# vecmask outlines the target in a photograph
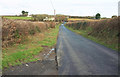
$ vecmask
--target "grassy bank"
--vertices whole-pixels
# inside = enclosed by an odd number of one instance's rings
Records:
[[[84,37],[85,37],[95,42],[105,46],[114,50],[118,51],[118,47],[117,49],[118,45],[119,44],[106,44],[106,41],[99,39],[90,35],[88,37],[88,31],[82,30],[75,30],[67,26],[65,27],[72,31],[81,35]]]
[[[119,47],[118,38],[119,40],[120,33],[118,31],[118,27],[119,29],[118,24],[118,18],[114,18],[116,19],[112,19],[97,21],[83,21],[68,23],[67,22],[66,27],[72,31],[77,33],[87,38],[96,42],[105,46],[114,50],[118,51]]]
[[[59,26],[58,24],[55,28],[51,28],[42,33],[38,33],[34,35],[30,35],[29,34],[28,39],[26,39],[23,43],[19,44],[14,44],[13,46],[4,48],[2,49],[3,51],[3,60],[2,64],[3,68],[11,66],[13,66],[28,62],[30,62],[38,60],[38,59],[34,57],[34,56],[39,54],[44,48],[43,49],[42,45],[50,47],[56,44],[58,31],[59,31]]]
[[[16,19],[27,20],[32,20],[32,17],[19,17],[15,16],[17,17],[13,16],[15,17],[10,16],[6,16],[5,18],[12,19]]]
[[[45,31],[50,28],[54,28],[55,27],[55,23],[53,22],[33,22],[29,21],[17,20],[3,19],[2,34],[2,47],[7,47],[12,45],[16,43],[20,43],[25,41],[22,39],[26,39],[28,35],[35,35],[37,33],[41,33]]]

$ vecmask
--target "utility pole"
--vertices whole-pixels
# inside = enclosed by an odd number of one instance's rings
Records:
[[[52,7],[54,10],[54,23],[56,20],[56,11],[53,5],[52,0],[50,0]]]
[[[118,16],[120,16],[120,0],[118,3]]]
[[[56,10],[54,8],[54,22],[56,22]]]

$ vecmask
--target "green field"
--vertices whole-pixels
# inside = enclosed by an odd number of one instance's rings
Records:
[[[32,20],[32,17],[15,17],[9,16],[5,16],[5,18],[12,19],[16,19],[27,20]]]

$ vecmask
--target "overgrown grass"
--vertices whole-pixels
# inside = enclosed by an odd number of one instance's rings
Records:
[[[13,19],[17,19],[28,20],[32,20],[32,17],[17,17],[7,16],[4,18]]]
[[[72,31],[81,35],[95,42],[105,46],[114,50],[118,51],[118,44],[107,44],[106,41],[100,39],[92,36],[87,34],[89,33],[88,32],[92,30],[93,29],[89,27],[85,30],[76,30],[70,27],[67,26],[65,27]]]
[[[8,66],[13,66],[28,62],[37,61],[38,59],[34,57],[34,56],[39,54],[43,49],[42,45],[44,45],[50,47],[56,44],[58,31],[59,31],[59,25],[57,25],[56,28],[52,29],[49,30],[43,33],[39,33],[35,35],[32,35],[28,37],[29,39],[25,42],[22,44],[18,44],[18,45],[16,44],[11,47],[3,48],[3,60],[2,65],[3,69],[6,68],[10,67]]]

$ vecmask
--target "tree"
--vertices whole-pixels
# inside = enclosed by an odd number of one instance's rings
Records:
[[[113,15],[112,18],[116,18],[117,16],[118,15]]]
[[[100,19],[101,17],[100,13],[97,13],[95,17],[96,19]]]
[[[25,11],[22,11],[22,15],[26,14],[25,13]]]
[[[28,14],[28,12],[23,10],[22,12],[22,16],[27,16]]]
[[[67,16],[58,14],[56,16],[56,21],[58,22],[67,21]]]
[[[28,16],[28,12],[26,11],[24,15],[27,16]]]

